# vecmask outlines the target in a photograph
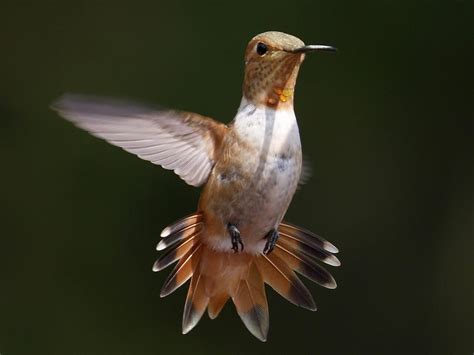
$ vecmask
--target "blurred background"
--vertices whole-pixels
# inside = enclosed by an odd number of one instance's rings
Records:
[[[7,1],[2,1],[0,19],[0,129],[1,133],[0,354],[217,354],[221,353],[384,354],[469,354],[474,351],[473,104],[473,1],[198,1]],[[311,163],[313,176],[296,195],[285,219],[325,236],[339,247],[343,267],[332,270],[338,282],[337,290],[327,290],[307,283],[320,309],[315,314],[293,306],[268,288],[271,324],[268,342],[262,344],[247,332],[230,302],[216,321],[205,317],[189,335],[181,336],[181,320],[186,288],[162,300],[158,293],[169,270],[156,274],[151,271],[161,228],[195,209],[199,193],[170,172],[139,159],[72,126],[49,109],[49,104],[65,91],[127,98],[195,111],[229,123],[240,102],[244,48],[251,37],[266,30],[279,30],[296,35],[306,42],[336,45],[340,53],[307,56],[297,86],[296,107],[305,155]]]

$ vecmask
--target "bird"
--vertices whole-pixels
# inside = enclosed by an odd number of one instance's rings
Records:
[[[267,31],[250,39],[245,51],[245,67],[240,106],[232,122],[226,124],[196,113],[139,104],[126,101],[80,94],[64,94],[51,106],[59,115],[92,134],[141,158],[173,171],[189,185],[202,188],[197,208],[194,212],[164,228],[156,250],[163,252],[153,265],[153,271],[159,271],[175,264],[160,292],[161,297],[167,296],[189,281],[182,322],[182,331],[184,335],[196,326],[206,311],[212,320],[217,317],[229,299],[233,301],[236,310],[249,332],[261,341],[266,341],[269,328],[269,312],[265,284],[269,286],[291,303],[312,311],[317,309],[311,294],[297,274],[329,289],[337,288],[335,279],[321,264],[340,266],[335,245],[308,230],[287,222],[283,218],[298,187],[304,166],[299,131],[294,109],[294,92],[299,69],[306,55],[311,52],[334,52],[337,48],[326,45],[307,45],[298,37],[277,31]]]

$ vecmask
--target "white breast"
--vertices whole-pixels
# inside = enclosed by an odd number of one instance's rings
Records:
[[[258,147],[262,150],[268,150],[268,153],[278,153],[286,149],[292,149],[301,150],[301,146],[298,128],[296,119],[293,108],[276,110],[272,108],[264,106],[256,106],[248,101],[243,97],[237,114],[234,120],[234,127],[239,136],[249,144],[253,146]]]
[[[272,229],[277,227],[283,217],[294,194],[301,174],[301,146],[297,122],[293,109],[277,110],[267,107],[256,107],[244,98],[234,121],[234,128],[239,137],[250,148],[243,153],[246,157],[246,165],[247,173],[254,174],[255,178],[246,188],[234,207],[240,218],[240,223],[245,225],[246,234],[244,243],[251,249],[260,250],[264,244],[262,237]]]

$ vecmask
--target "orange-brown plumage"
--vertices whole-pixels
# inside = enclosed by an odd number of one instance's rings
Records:
[[[327,46],[306,46],[299,38],[279,32],[265,32],[253,38],[249,43],[245,52],[245,70],[241,105],[233,121],[226,125],[195,113],[151,108],[101,98],[73,95],[65,95],[53,106],[61,115],[92,134],[156,164],[172,170],[190,185],[204,186],[196,212],[177,221],[163,230],[157,249],[164,252],[152,267],[155,272],[176,264],[161,289],[161,297],[169,295],[190,279],[183,315],[183,333],[189,332],[199,321],[207,309],[210,318],[215,319],[230,298],[233,302],[240,317],[250,332],[262,341],[266,340],[269,327],[269,315],[264,283],[268,285],[293,304],[316,311],[314,300],[297,273],[327,288],[336,288],[335,279],[319,263],[335,266],[341,265],[335,254],[339,251],[334,245],[306,230],[282,221],[297,187],[302,172],[302,154],[298,128],[293,108],[294,90],[299,69],[307,52],[318,50],[334,50]]]

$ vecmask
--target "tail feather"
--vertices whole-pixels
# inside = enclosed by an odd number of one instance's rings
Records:
[[[202,214],[196,212],[195,214],[189,215],[177,221],[163,230],[161,234],[162,238],[157,247],[157,250],[169,249],[153,264],[153,271],[160,271],[185,256],[199,241],[198,237],[202,230]],[[172,274],[177,270],[175,269]]]
[[[189,287],[187,295],[183,314],[182,329],[183,334],[185,334],[192,330],[197,324],[202,317],[207,307],[209,302],[209,298],[206,293],[203,278],[198,270],[193,276],[191,283]]]
[[[180,231],[185,228],[193,224],[195,224],[203,221],[203,217],[202,213],[194,213],[187,216],[176,221],[172,224],[168,226],[162,231],[160,237],[165,238],[175,233]]]
[[[165,297],[173,292],[188,280],[193,274],[196,268],[201,252],[201,244],[199,243],[193,246],[180,260],[168,277],[164,284],[160,293],[160,297]]]
[[[336,282],[329,272],[317,263],[319,261],[332,266],[340,266],[340,261],[333,254],[339,251],[334,245],[309,231],[287,223],[281,223],[279,227],[280,237],[273,252],[267,255],[255,255],[244,252],[235,254],[216,250],[209,247],[205,240],[204,218],[202,213],[196,213],[181,219],[164,229],[161,234],[163,238],[157,246],[158,250],[168,249],[155,263],[152,270],[159,271],[178,261],[165,282],[160,294],[162,298],[173,292],[191,278],[184,309],[182,327],[184,335],[195,327],[207,309],[209,317],[213,319],[217,317],[230,297],[241,319],[249,331],[261,341],[266,341],[269,325],[269,313],[264,283],[266,283],[282,296],[295,305],[314,311],[316,306],[311,294],[295,272],[327,288],[336,288]]]
[[[247,328],[255,337],[262,341],[266,341],[266,339],[269,327],[269,317],[267,300],[264,287],[264,283],[261,274],[253,262],[250,266],[247,277],[241,280],[237,293],[233,298],[236,309],[240,317]]]
[[[314,282],[324,287],[331,289],[337,288],[336,282],[330,273],[307,256],[304,254],[296,250],[291,251],[282,246],[277,244],[274,253],[277,256],[292,269]]]
[[[180,259],[198,242],[198,238],[196,238],[198,234],[197,234],[185,240],[177,245],[170,248],[163,254],[156,261],[153,266],[153,271],[159,271],[169,266]]]
[[[219,314],[223,308],[230,297],[229,293],[226,291],[224,291],[210,298],[210,301],[208,307],[208,314],[210,319],[215,319]]]
[[[284,233],[289,237],[293,238],[309,246],[311,246],[325,250],[331,253],[338,253],[338,249],[334,245],[323,238],[307,230],[297,226],[290,224],[286,222],[281,222],[279,228],[279,232]]]
[[[318,247],[310,246],[296,239],[285,233],[280,232],[280,236],[278,242],[279,245],[285,246],[286,249],[293,251],[299,251],[301,252],[310,258],[318,260],[328,265],[335,266],[340,266],[341,264],[337,257],[331,253]]]
[[[195,223],[188,226],[166,237],[165,237],[158,243],[157,248],[158,251],[163,250],[176,244],[179,242],[195,236],[201,232],[202,228],[202,223],[198,222],[200,223]]]
[[[316,306],[310,292],[293,271],[286,263],[272,252],[268,255],[263,255],[255,259],[258,268],[263,277],[265,283],[269,284],[273,289],[290,302],[298,306],[314,311],[316,310]]]

